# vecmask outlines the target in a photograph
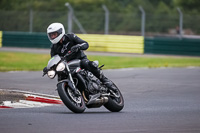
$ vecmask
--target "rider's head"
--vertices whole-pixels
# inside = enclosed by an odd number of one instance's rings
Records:
[[[64,26],[60,23],[53,23],[49,25],[47,29],[47,33],[48,37],[52,44],[56,44],[57,43],[61,40],[65,33],[65,31]]]

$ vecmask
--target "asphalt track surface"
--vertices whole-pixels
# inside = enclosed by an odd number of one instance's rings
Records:
[[[63,132],[70,133],[144,133],[199,133],[200,131],[200,68],[163,68],[151,69],[141,68],[139,69],[129,69],[107,70],[104,71],[105,75],[114,81],[118,86],[120,88],[125,100],[125,107],[120,113],[111,113],[103,107],[94,109],[86,109],[85,113],[81,114],[75,114],[70,111],[63,105],[57,105],[48,107],[15,109],[0,109],[0,132],[5,133],[9,133],[13,132],[18,133],[24,132],[29,133],[59,133]],[[55,95],[57,95],[56,89],[56,80],[52,80],[41,76],[43,72],[0,72],[0,89],[20,90]]]

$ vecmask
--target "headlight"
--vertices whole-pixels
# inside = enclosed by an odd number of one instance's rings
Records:
[[[60,62],[56,68],[56,71],[63,71],[65,69],[65,65],[62,61],[61,64]]]
[[[56,73],[54,70],[50,70],[50,72],[49,70],[47,74],[48,76],[48,77],[52,79],[53,78],[55,77]]]

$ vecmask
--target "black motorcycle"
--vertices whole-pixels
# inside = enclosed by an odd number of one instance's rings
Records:
[[[103,106],[107,109],[112,112],[118,112],[122,110],[124,106],[124,100],[122,95],[120,91],[117,86],[113,83],[113,84],[117,89],[114,91],[108,88],[98,79],[90,72],[80,67],[80,62],[82,62],[78,59],[75,59],[68,62],[66,62],[66,58],[67,58],[74,53],[76,52],[70,51],[63,58],[58,55],[53,56],[49,61],[43,76],[47,74],[49,78],[53,79],[57,75],[58,77],[57,90],[60,97],[63,102],[72,112],[77,113],[82,113],[85,111],[86,107],[89,108],[97,108]],[[100,69],[105,65],[103,65],[99,67]],[[98,65],[98,61],[94,62]]]

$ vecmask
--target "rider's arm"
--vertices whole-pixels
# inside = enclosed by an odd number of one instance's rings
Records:
[[[78,45],[79,45],[81,50],[85,50],[88,49],[89,45],[88,43],[80,38],[74,34],[71,34],[72,37],[75,44]]]
[[[50,54],[52,58],[55,54],[55,51],[53,43],[51,46],[51,49]]]

